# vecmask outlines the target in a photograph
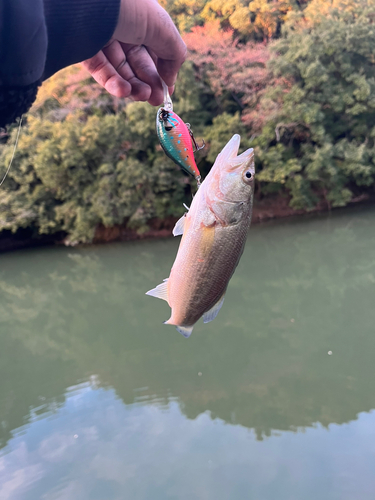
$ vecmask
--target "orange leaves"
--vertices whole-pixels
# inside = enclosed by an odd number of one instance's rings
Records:
[[[233,30],[220,31],[219,21],[213,21],[204,26],[194,28],[191,33],[185,34],[184,38],[189,51],[189,57],[195,64],[198,75],[203,81],[207,82],[217,98],[228,99],[232,100],[242,112],[243,118],[247,121],[246,117],[250,118],[250,108],[255,106],[268,81],[268,72],[266,68],[266,64],[269,58],[269,52],[266,45],[262,43],[253,43],[241,44],[233,36]]]
[[[207,54],[212,50],[217,50],[218,47],[226,47],[232,43],[233,37],[233,30],[220,31],[220,20],[215,20],[206,23],[204,26],[195,26],[190,32],[183,35],[184,40],[191,52],[198,52],[202,54],[207,53]]]
[[[110,112],[118,106],[120,100],[110,95],[99,85],[93,80],[88,72],[81,65],[74,65],[60,71],[44,82],[38,93],[37,99],[31,109],[31,113],[53,113],[56,118],[60,119],[67,116],[71,113],[78,109],[92,113],[94,108],[100,106],[105,111]]]

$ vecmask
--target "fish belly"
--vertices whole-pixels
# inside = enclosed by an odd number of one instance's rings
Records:
[[[188,326],[194,325],[203,314],[209,310],[218,302],[225,292],[229,281],[238,263],[243,251],[250,222],[251,214],[243,220],[234,226],[221,226],[216,224],[211,227],[205,227],[200,223],[200,227],[190,227],[184,235],[174,264],[171,271],[168,285],[169,289],[168,295],[172,313],[168,324]]]

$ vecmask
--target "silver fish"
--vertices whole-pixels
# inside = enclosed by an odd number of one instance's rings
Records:
[[[171,317],[165,324],[175,325],[178,331],[186,338],[190,336],[196,322],[202,317],[205,323],[214,320],[223,304],[226,289],[243,252],[249,227],[251,222],[255,173],[253,148],[237,156],[241,136],[235,134],[218,156],[212,168],[196,194],[189,210],[177,223],[173,231],[174,236],[183,234],[176,259],[173,265],[169,278],[155,288],[147,292],[147,294],[167,301],[172,310]]]

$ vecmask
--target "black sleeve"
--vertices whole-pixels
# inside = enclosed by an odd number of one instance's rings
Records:
[[[27,86],[40,79],[43,73],[46,59],[47,49],[47,32],[45,22],[44,13],[43,0],[0,0],[0,86]]]
[[[38,86],[45,79],[65,67],[93,56],[105,45],[112,35],[116,26],[121,0],[0,0],[0,127],[4,127],[27,110],[35,98]]]
[[[47,78],[62,68],[89,58],[96,54],[109,41],[116,27],[120,4],[120,0],[44,0],[45,19],[47,27],[48,41],[47,55],[43,78]]]

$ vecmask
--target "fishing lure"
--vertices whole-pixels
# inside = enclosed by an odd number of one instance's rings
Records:
[[[189,123],[185,123],[177,114],[173,112],[173,104],[169,94],[168,88],[163,81],[164,97],[164,106],[158,109],[156,120],[156,128],[158,137],[161,145],[166,155],[178,165],[186,172],[194,176],[200,186],[201,176],[194,157],[194,153],[204,148],[205,142],[199,147],[195,139]]]

